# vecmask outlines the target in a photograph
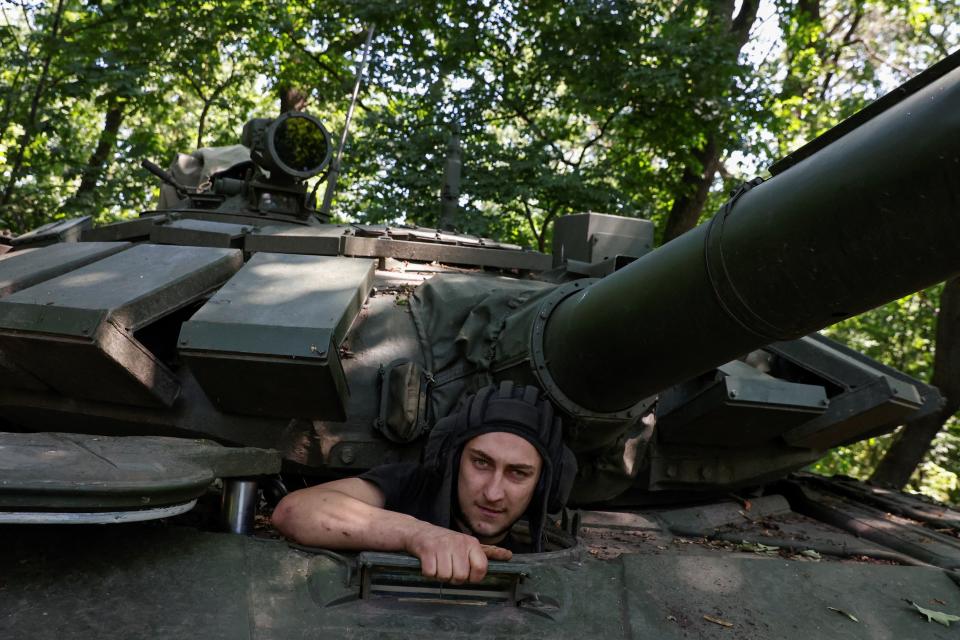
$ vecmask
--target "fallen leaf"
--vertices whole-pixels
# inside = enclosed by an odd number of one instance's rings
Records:
[[[669,621],[676,622],[677,620],[676,616],[670,615],[665,618]]]
[[[799,555],[816,560],[822,559],[821,554],[814,550],[809,549],[801,551]]]
[[[948,604],[945,601],[938,598],[933,598],[931,601],[937,604],[944,605]]]
[[[708,621],[721,626],[729,628],[734,626],[734,624],[730,622],[717,618],[704,614],[703,618]]]
[[[841,614],[847,617],[854,622],[859,623],[859,619],[850,613],[841,609],[832,607],[826,607],[830,610]]]
[[[934,621],[945,626],[949,627],[951,622],[960,621],[960,616],[945,613],[924,608],[911,601],[907,600],[907,602],[920,612],[922,615],[926,616],[928,622]]]
[[[767,545],[760,543],[752,543],[744,540],[738,545],[737,550],[757,553],[772,554],[779,552],[780,547]]]

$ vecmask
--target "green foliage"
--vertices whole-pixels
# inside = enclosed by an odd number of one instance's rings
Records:
[[[873,358],[922,380],[929,380],[932,376],[936,321],[942,284],[893,302],[830,327],[824,333]],[[907,488],[945,502],[956,503],[960,498],[960,458],[957,454],[960,447],[960,424],[954,417],[938,436],[926,459],[914,473]],[[812,470],[824,474],[842,474],[865,479],[872,474],[892,442],[893,434],[877,438],[873,438],[833,450],[812,466]]]
[[[939,284],[832,326],[824,333],[867,355],[919,379],[928,380],[932,376],[935,322],[943,285]]]
[[[387,22],[379,26],[371,94],[352,148],[339,214],[374,220],[402,220],[423,225],[436,225],[444,148],[451,122],[461,125],[464,151],[461,229],[504,236],[543,248],[549,241],[550,223],[560,215],[589,210],[659,219],[681,186],[679,178],[708,131],[719,129],[732,141],[757,119],[760,110],[757,96],[736,87],[749,84],[752,69],[737,62],[736,50],[718,34],[727,24],[704,19],[703,6],[691,2],[681,11],[672,11],[673,3],[571,0],[561,3],[472,3],[466,8],[439,4],[424,12],[422,3],[400,4]]]
[[[154,181],[136,167],[143,158],[167,164],[178,151],[190,151],[198,145],[235,144],[243,124],[251,117],[276,111],[276,100],[267,91],[288,76],[293,62],[304,81],[325,82],[339,68],[320,66],[344,58],[334,47],[323,56],[303,45],[303,38],[315,37],[324,27],[323,19],[305,20],[304,15],[326,16],[324,12],[303,3],[292,9],[278,3],[247,0],[222,0],[200,3],[180,3],[167,0],[101,1],[60,0],[54,3],[3,5],[0,38],[0,178],[0,225],[20,233],[53,219],[90,213],[102,222],[149,208],[157,190]],[[108,111],[118,110],[121,123],[111,135],[107,130]],[[342,95],[314,93],[318,106],[342,99]],[[88,176],[94,189],[85,189],[83,177]],[[102,143],[106,153],[98,157],[95,149]]]
[[[688,169],[700,170],[696,154],[708,138],[718,138],[724,159],[739,153],[768,159],[844,116],[877,93],[877,66],[843,38],[885,10],[892,15],[879,22],[898,36],[911,29],[935,36],[938,9],[921,11],[891,3],[825,3],[823,20],[812,20],[791,3],[776,5],[783,38],[783,54],[749,61],[728,36],[734,2],[627,2],[623,0],[565,0],[561,2],[400,2],[359,4],[347,1],[278,3],[261,0],[215,0],[199,3],[66,0],[4,8],[0,55],[5,60],[0,108],[0,177],[4,186],[0,209],[5,225],[19,232],[59,215],[94,213],[100,219],[132,214],[148,205],[155,189],[134,166],[144,157],[166,164],[178,150],[233,142],[246,118],[275,111],[276,89],[292,85],[305,90],[310,109],[340,129],[366,25],[376,23],[374,54],[345,161],[334,212],[342,219],[436,224],[444,150],[453,121],[463,128],[462,229],[544,247],[556,216],[586,210],[646,217],[661,224],[675,198],[689,188],[681,180]],[[102,166],[88,167],[103,133],[106,111],[122,104],[123,124]],[[728,175],[716,186],[705,210],[710,213],[742,176]],[[81,176],[92,174],[97,188],[79,195]]]

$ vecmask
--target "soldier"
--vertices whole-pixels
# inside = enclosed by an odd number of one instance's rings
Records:
[[[454,584],[480,581],[486,574],[488,559],[509,560],[514,552],[541,552],[547,513],[559,510],[566,503],[576,471],[576,459],[563,442],[561,424],[548,401],[541,399],[537,387],[516,387],[511,381],[496,385],[486,386],[462,402],[458,410],[439,421],[430,434],[421,465],[406,463],[379,466],[356,478],[338,480],[291,493],[280,502],[273,514],[273,523],[286,537],[306,545],[355,550],[405,551],[420,559],[423,575]],[[529,524],[530,544],[523,544],[511,534],[511,526],[523,516]]]

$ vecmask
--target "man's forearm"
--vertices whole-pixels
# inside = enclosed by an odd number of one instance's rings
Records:
[[[509,560],[512,554],[504,549],[483,545],[474,537],[425,522],[408,515],[382,509],[383,497],[381,491],[357,479],[346,479],[291,493],[278,504],[273,516],[274,525],[285,537],[305,545],[350,550],[404,551],[420,558],[422,575],[446,582],[478,582],[486,575],[489,559]]]
[[[301,544],[336,549],[396,551],[410,551],[412,540],[435,526],[410,516],[374,506],[335,490],[325,490],[312,495],[295,492],[283,499],[274,512],[274,524],[283,535]]]

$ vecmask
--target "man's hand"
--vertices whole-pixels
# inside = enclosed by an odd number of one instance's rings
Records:
[[[512,559],[512,552],[506,549],[489,545],[482,545],[475,537],[436,526],[424,523],[426,525],[411,535],[406,546],[408,552],[420,559],[423,576],[454,584],[473,583],[481,581],[486,575],[489,560],[506,561]]]
[[[274,525],[285,536],[301,544],[335,549],[405,551],[419,558],[424,576],[455,584],[480,581],[486,576],[488,559],[506,561],[512,559],[512,552],[503,548],[480,544],[476,538],[419,520],[411,516],[383,509],[384,495],[373,483],[357,478],[347,478],[291,493],[280,502],[273,514]]]

